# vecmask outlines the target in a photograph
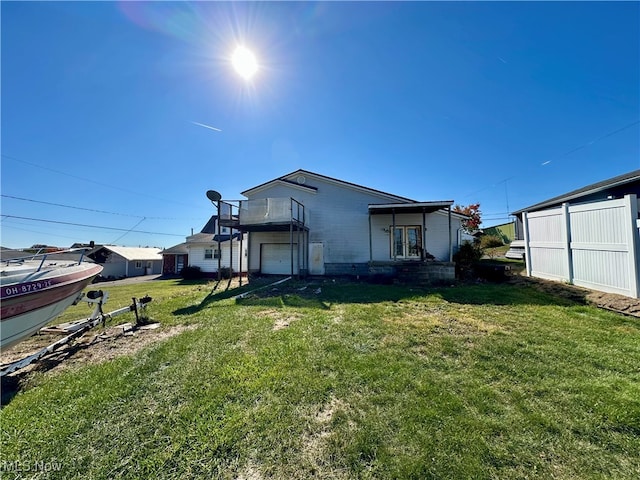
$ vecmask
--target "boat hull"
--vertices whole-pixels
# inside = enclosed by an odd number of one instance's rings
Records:
[[[82,295],[82,291],[102,270],[101,265],[91,264],[78,264],[76,265],[33,272],[20,276],[8,277],[3,280],[0,291],[0,348],[4,349],[13,346],[36,332],[59,315]]]

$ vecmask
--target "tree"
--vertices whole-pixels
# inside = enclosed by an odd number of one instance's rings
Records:
[[[454,212],[462,214],[467,216],[470,218],[463,220],[461,222],[464,229],[469,233],[473,233],[477,231],[481,222],[481,218],[480,203],[472,204],[467,206],[455,205],[453,209]]]

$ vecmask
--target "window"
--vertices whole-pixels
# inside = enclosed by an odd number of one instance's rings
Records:
[[[391,258],[420,258],[422,249],[421,228],[418,226],[396,226],[395,231],[391,225],[390,230],[394,232],[391,238]]]
[[[204,258],[207,259],[216,259],[220,258],[220,253],[218,249],[205,249],[204,254]]]
[[[142,262],[140,261],[136,261],[135,264],[135,268],[137,269],[141,269],[142,267]]]

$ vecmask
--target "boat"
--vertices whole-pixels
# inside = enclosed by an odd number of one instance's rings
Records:
[[[38,256],[3,261],[0,270],[0,349],[8,348],[31,336],[62,313],[70,306],[82,298],[84,289],[102,270],[102,266],[94,263],[83,262],[83,254],[79,260],[49,261],[49,254]]]

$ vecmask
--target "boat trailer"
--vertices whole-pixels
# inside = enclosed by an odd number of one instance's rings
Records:
[[[141,314],[146,308],[147,304],[151,302],[152,298],[148,296],[143,297],[139,299],[132,298],[132,302],[129,306],[118,309],[108,313],[103,313],[103,307],[109,296],[108,292],[100,290],[94,290],[87,292],[85,301],[90,305],[95,304],[94,310],[90,316],[84,319],[49,327],[44,327],[40,331],[46,333],[68,333],[68,335],[32,354],[22,359],[0,366],[0,377],[17,371],[25,367],[49,354],[54,352],[75,339],[80,337],[86,332],[100,324],[104,327],[107,319],[129,312],[134,312],[136,319],[136,326],[140,326],[144,324],[144,318]]]

